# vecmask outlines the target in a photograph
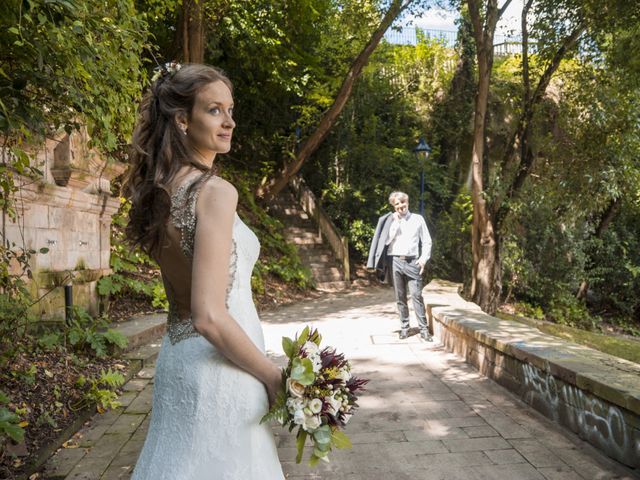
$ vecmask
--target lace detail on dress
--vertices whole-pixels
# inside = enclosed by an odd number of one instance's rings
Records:
[[[232,249],[230,257],[229,276],[229,281],[227,287],[225,304],[228,311],[229,309],[229,301],[234,282],[236,276],[238,255],[237,254],[237,244],[235,240],[236,239],[232,239]]]
[[[198,188],[191,192],[191,195],[187,195],[190,186],[192,182],[186,182],[178,188],[172,197],[170,213],[172,221],[175,227],[181,231],[181,248],[186,257],[193,257],[196,222],[196,204],[200,189]]]
[[[189,191],[190,186],[197,178],[192,181],[187,181],[176,190],[171,199],[170,217],[173,224],[181,233],[180,247],[185,256],[192,258],[194,253],[195,233],[197,223],[196,212],[196,205],[200,189],[199,187]],[[169,297],[169,310],[167,324],[167,333],[170,340],[173,345],[187,338],[199,336],[192,324],[192,319],[180,319]],[[229,310],[229,300],[236,276],[238,255],[236,239],[232,237],[232,249],[230,257],[229,279],[226,291],[226,306]]]
[[[170,309],[167,321],[167,334],[172,346],[181,341],[191,337],[196,337],[201,335],[194,328],[191,318],[183,320],[178,317],[175,312]]]

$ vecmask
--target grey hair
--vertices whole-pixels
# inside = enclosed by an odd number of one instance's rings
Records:
[[[388,200],[391,205],[393,205],[393,201],[397,198],[399,198],[402,202],[402,200],[407,201],[409,200],[409,196],[405,193],[400,191],[393,191],[389,196]]]

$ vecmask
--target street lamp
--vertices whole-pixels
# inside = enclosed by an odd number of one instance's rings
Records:
[[[420,203],[419,207],[420,213],[424,218],[424,166],[432,150],[431,148],[422,137],[421,137],[417,146],[413,150],[416,157],[420,163],[421,169],[421,180],[420,199]]]

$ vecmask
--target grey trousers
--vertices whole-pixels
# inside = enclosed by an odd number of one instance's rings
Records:
[[[401,331],[405,332],[408,331],[410,325],[409,318],[409,311],[407,301],[407,287],[408,287],[419,326],[421,332],[428,332],[428,328],[426,319],[424,301],[422,295],[422,277],[420,273],[420,267],[417,262],[417,259],[409,260],[403,260],[398,257],[393,257],[393,276],[394,286],[398,310],[401,322]]]

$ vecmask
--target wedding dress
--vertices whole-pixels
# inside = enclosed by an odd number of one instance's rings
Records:
[[[178,318],[172,300],[171,288],[167,288],[167,296],[170,305],[167,326],[156,368],[151,422],[145,443],[134,471],[133,480],[279,480],[284,478],[280,465],[273,435],[268,424],[260,424],[260,419],[268,411],[268,399],[264,385],[253,376],[233,364],[220,354],[213,345],[195,331],[190,320],[184,322]],[[233,246],[227,295],[227,309],[256,345],[264,352],[264,337],[251,293],[251,272],[258,257],[260,246],[258,239],[236,214],[233,230]],[[192,258],[195,229],[195,206],[199,190],[188,191],[190,182],[186,182],[172,195],[171,220],[182,233],[181,247],[184,254]]]

